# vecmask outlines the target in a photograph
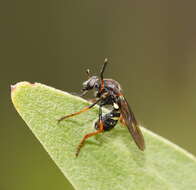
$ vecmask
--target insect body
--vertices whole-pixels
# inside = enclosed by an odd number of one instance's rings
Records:
[[[78,146],[76,154],[77,157],[80,151],[80,150],[84,143],[86,139],[97,134],[113,129],[119,120],[123,125],[126,125],[135,142],[139,149],[143,150],[145,149],[145,145],[143,136],[140,130],[139,126],[131,109],[123,94],[119,83],[112,79],[104,79],[103,74],[107,64],[107,59],[105,59],[100,75],[100,77],[96,76],[91,76],[89,70],[86,71],[89,79],[83,83],[82,93],[81,96],[83,96],[90,90],[95,89],[95,98],[96,98],[95,102],[88,106],[84,108],[78,112],[68,115],[62,117],[58,120],[59,122],[67,118],[77,115],[86,111],[90,109],[97,104],[99,105],[99,117],[95,124],[96,131],[85,135]],[[112,111],[104,115],[102,113],[102,107],[108,105],[112,105]]]
[[[102,117],[103,125],[103,131],[108,131],[114,128],[118,121],[120,117],[120,113],[119,109],[117,109],[119,110],[115,109],[110,112],[106,114]],[[99,118],[95,124],[95,129],[98,130],[99,130]]]

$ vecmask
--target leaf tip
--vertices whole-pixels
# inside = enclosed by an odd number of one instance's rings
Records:
[[[10,85],[11,92],[13,92],[15,90],[16,86],[17,85]]]
[[[16,91],[18,92],[21,88],[29,86],[31,86],[36,85],[26,81],[21,81],[23,82],[19,82],[13,85],[10,85],[11,93],[11,97],[13,101],[14,96],[17,94]]]
[[[19,82],[13,85],[10,85],[11,92],[12,94],[15,90],[16,92],[16,88],[17,89],[20,87],[30,85],[35,85],[31,83],[26,81],[21,81],[23,82]]]

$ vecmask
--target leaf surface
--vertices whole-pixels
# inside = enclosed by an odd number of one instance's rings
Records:
[[[98,111],[98,107],[93,108],[89,111],[63,121],[58,124],[57,119],[65,115],[78,111],[90,103],[80,98],[67,93],[39,83],[31,84],[27,82],[20,82],[13,86],[11,95],[14,106],[20,115],[54,161],[76,190],[191,190],[196,189],[196,161],[195,157],[185,151],[172,143],[146,129],[142,128],[146,144],[146,148],[144,152],[140,151],[135,144],[126,127],[118,125],[111,131],[89,138],[77,158],[75,156],[76,148],[84,135],[90,132],[94,131],[94,123],[97,119]]]

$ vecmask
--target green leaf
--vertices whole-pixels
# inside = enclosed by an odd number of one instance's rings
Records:
[[[97,119],[98,111],[97,107],[93,108],[89,111],[63,121],[58,124],[57,120],[64,115],[78,111],[90,103],[80,98],[67,93],[38,83],[32,84],[25,82],[21,82],[12,87],[12,100],[16,109],[56,164],[67,178],[77,190],[170,190],[191,190],[196,189],[196,160],[193,156],[172,143],[153,133],[143,128],[142,129],[146,143],[146,149],[143,153],[136,146],[126,127],[118,125],[111,131],[89,138],[77,158],[75,157],[76,147],[84,135],[90,132],[94,131],[94,123]]]

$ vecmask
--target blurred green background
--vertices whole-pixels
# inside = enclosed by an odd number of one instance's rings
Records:
[[[196,14],[196,1],[159,0],[139,1],[134,0],[120,1],[85,0],[81,1],[69,0],[59,1],[47,0],[13,0],[1,2],[0,11],[0,21],[1,25],[0,34],[0,94],[1,98],[0,115],[1,120],[0,131],[0,190],[55,190],[72,190],[71,185],[66,180],[16,112],[11,103],[9,86],[19,81],[40,82],[70,92],[79,92],[81,84],[86,78],[85,69],[90,68],[95,73],[99,71],[105,57],[108,57],[110,61],[105,76],[113,78],[121,83],[127,98],[140,122],[147,128],[174,142],[192,153],[196,155],[196,86],[196,26],[195,22]]]

